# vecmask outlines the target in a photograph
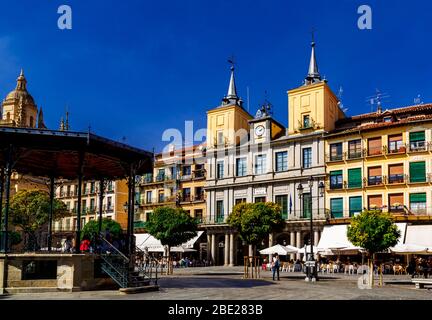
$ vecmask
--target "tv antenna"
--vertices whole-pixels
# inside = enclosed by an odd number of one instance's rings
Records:
[[[366,102],[370,104],[371,108],[371,112],[374,112],[375,105],[376,107],[376,111],[378,112],[382,112],[382,104],[385,99],[386,101],[384,102],[388,102],[387,98],[388,98],[391,96],[384,92],[382,92],[378,89],[376,89],[375,95],[367,97],[367,98]]]
[[[348,109],[346,106],[345,108],[342,101],[343,91],[344,93],[342,86],[340,86],[338,92],[337,96],[339,101],[338,104],[339,108],[345,113],[349,110]]]
[[[419,105],[424,104],[424,102],[423,102],[420,94],[419,93],[415,99],[414,97],[414,104]]]

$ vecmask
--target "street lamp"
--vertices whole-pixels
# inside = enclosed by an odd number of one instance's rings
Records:
[[[318,281],[317,266],[314,256],[313,247],[314,243],[313,238],[313,220],[312,209],[310,215],[310,235],[309,242],[311,251],[309,256],[306,262],[306,269],[307,275],[305,279],[307,281]],[[325,186],[323,182],[324,181],[320,181],[318,187],[318,195],[313,197],[312,192],[314,183],[314,179],[311,175],[309,182],[310,194],[311,199],[315,198],[319,198],[324,196],[324,192]],[[297,191],[300,199],[302,200],[303,194],[304,189],[301,183],[298,184]],[[317,212],[319,216],[319,200],[318,202],[318,207]],[[306,247],[306,255],[307,253],[307,245]],[[312,272],[311,270],[312,267]]]

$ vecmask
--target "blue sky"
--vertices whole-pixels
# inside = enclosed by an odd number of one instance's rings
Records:
[[[287,90],[298,86],[306,75],[310,53],[310,29],[316,28],[317,57],[321,74],[327,78],[334,92],[343,87],[343,100],[349,115],[368,112],[372,109],[366,101],[378,88],[389,96],[383,100],[384,109],[413,104],[414,98],[420,93],[424,102],[432,102],[431,14],[432,5],[431,1],[392,1],[390,7],[387,1],[269,1],[141,1],[23,0],[19,1],[3,1],[0,5],[0,96],[4,97],[14,87],[19,70],[23,66],[28,82],[28,88],[39,106],[43,107],[47,125],[53,129],[58,128],[59,120],[68,105],[70,111],[72,128],[76,130],[87,130],[90,124],[92,132],[117,140],[125,137],[127,143],[150,150],[160,150],[167,144],[161,140],[163,131],[168,128],[184,129],[184,121],[193,120],[195,129],[206,127],[206,110],[217,106],[227,90],[229,75],[228,57],[233,54],[237,61],[236,77],[239,94],[246,100],[246,87],[250,89],[250,112],[254,114],[266,91],[274,107],[274,116],[280,123],[287,124]],[[57,8],[63,4],[71,5],[73,12],[73,30],[62,30],[57,29]],[[372,30],[359,30],[357,26],[357,8],[362,4],[370,4],[373,14]]]

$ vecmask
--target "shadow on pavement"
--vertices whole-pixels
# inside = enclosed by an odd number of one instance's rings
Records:
[[[248,288],[268,286],[275,284],[270,282],[263,279],[235,279],[213,278],[208,278],[200,277],[202,278],[192,277],[183,277],[179,278],[165,278],[159,280],[159,284],[161,288]]]

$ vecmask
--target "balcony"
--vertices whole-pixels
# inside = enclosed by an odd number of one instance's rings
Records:
[[[373,186],[382,185],[383,183],[383,177],[381,176],[370,176],[369,178],[368,176],[367,185],[369,186]]]
[[[387,181],[388,184],[401,184],[405,183],[405,180],[406,178],[404,174],[392,174],[394,175],[389,175]]]
[[[343,189],[344,185],[343,183],[330,183],[330,190],[334,190]]]
[[[219,214],[216,218],[216,221],[214,222],[219,223],[224,223],[224,216],[219,216]]]
[[[194,179],[200,179],[205,178],[205,170],[203,169],[199,169],[201,170],[194,171],[193,176]]]
[[[383,155],[383,151],[385,151],[385,148],[383,147],[376,147],[374,148],[368,148],[367,151],[367,155],[368,157],[381,156]]]
[[[165,197],[153,198],[149,199],[145,199],[145,201],[142,201],[141,205],[144,206],[150,206],[162,204],[167,203],[174,203],[175,201],[175,197],[173,196],[166,197],[164,196]]]
[[[326,161],[329,162],[334,162],[343,161],[344,159],[345,158],[343,153],[339,154],[326,154]]]
[[[194,203],[195,202],[205,201],[206,199],[205,200],[205,195],[204,193],[200,193],[200,194],[195,195],[193,199]]]
[[[182,195],[180,198],[180,202],[192,202],[193,197],[190,195]]]
[[[430,143],[428,143],[425,141],[414,141],[409,143],[408,151],[409,153],[422,152],[428,151]]]
[[[393,214],[401,214],[405,213],[405,208],[406,208],[403,204],[399,204],[395,203],[389,207],[389,212]]]
[[[391,146],[385,146],[383,147],[387,155],[396,154],[402,154],[406,153],[406,146],[404,145],[398,145],[394,146],[390,145]]]
[[[180,178],[181,181],[185,181],[192,180],[192,176],[193,178],[192,174],[187,174],[189,175],[182,175]]]
[[[352,151],[348,152],[348,160],[360,159],[363,158],[363,151]]]
[[[103,205],[103,211],[108,212],[112,212],[114,211],[114,207],[112,205],[108,205],[107,207],[107,205]]]

